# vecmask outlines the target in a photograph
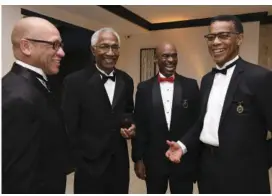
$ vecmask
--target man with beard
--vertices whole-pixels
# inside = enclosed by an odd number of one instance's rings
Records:
[[[102,28],[94,33],[91,39],[91,51],[95,57],[96,63],[88,66],[84,69],[68,76],[64,81],[65,87],[64,94],[63,107],[69,135],[73,145],[74,154],[76,161],[74,192],[82,194],[127,194],[129,183],[129,159],[126,139],[129,139],[134,136],[135,126],[132,121],[132,114],[134,109],[133,96],[133,80],[127,73],[115,68],[120,52],[120,37],[112,28]]]
[[[266,140],[268,130],[272,130],[272,72],[261,67],[243,60],[239,55],[239,49],[242,43],[243,37],[243,25],[237,17],[228,15],[223,15],[212,18],[209,29],[209,33],[205,36],[211,56],[216,64],[215,68],[203,77],[200,90],[201,94],[202,106],[200,117],[193,129],[189,131],[186,135],[180,138],[180,142],[187,148],[187,154],[178,143],[172,141],[168,141],[170,148],[165,154],[171,161],[178,162],[183,161],[192,148],[200,142],[202,146],[202,152],[200,160],[200,171],[198,180],[199,192],[207,194],[246,193],[270,193],[269,177],[268,170],[271,165],[268,158],[272,156],[272,141]]]
[[[178,56],[176,48],[172,43],[162,43],[156,49],[156,62],[159,68],[159,73],[154,77],[139,84],[137,89],[135,109],[135,120],[137,128],[137,133],[132,144],[132,158],[135,163],[135,172],[138,177],[146,181],[147,193],[154,194],[165,194],[169,181],[171,193],[178,194],[188,194],[192,193],[193,187],[193,181],[195,180],[197,157],[197,147],[189,152],[182,163],[178,164],[171,163],[164,155],[168,147],[165,140],[176,140],[185,135],[185,134],[197,120],[199,107],[199,90],[196,80],[184,77],[176,73],[176,67],[178,63]]]

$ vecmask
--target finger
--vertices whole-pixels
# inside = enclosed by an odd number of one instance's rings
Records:
[[[171,154],[170,150],[167,150],[165,154],[167,158],[170,158],[170,154]]]
[[[129,137],[125,130],[123,130],[125,129],[121,130],[121,134],[124,138],[128,138]]]
[[[134,131],[135,127],[136,128],[134,124],[132,124],[129,128],[128,130],[130,131]]]

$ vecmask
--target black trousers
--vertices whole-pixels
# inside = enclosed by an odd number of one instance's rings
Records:
[[[63,175],[53,176],[53,175],[49,178],[48,179],[44,179],[40,187],[39,186],[38,194],[65,194],[66,186],[66,176],[64,173]]]
[[[124,167],[124,164],[120,164],[120,160],[124,160],[123,159],[118,157],[118,155],[112,155],[111,159],[105,171],[100,175],[93,175],[91,174],[87,171],[81,168],[77,168],[75,172],[74,193],[77,194],[128,194],[129,188],[129,167]]]
[[[167,175],[151,174],[147,174],[146,183],[147,190],[147,194],[165,194],[167,190],[168,185],[168,181],[169,183],[170,192],[173,194],[192,194],[193,190],[193,182],[191,179],[187,179],[182,176],[176,175]]]
[[[202,194],[222,194],[222,191],[218,190],[220,189],[220,185],[224,183],[219,180],[223,178],[217,175],[221,175],[217,172],[219,170],[218,165],[219,167],[218,160],[218,147],[210,146],[211,145],[202,144],[202,150],[199,175],[198,184],[199,193]]]

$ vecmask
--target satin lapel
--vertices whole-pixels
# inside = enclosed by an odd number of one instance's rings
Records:
[[[160,85],[157,78],[159,77],[154,77],[152,91],[152,96],[153,110],[156,119],[160,122],[164,122],[164,123],[167,128],[166,118],[163,105],[162,98],[161,94]]]
[[[178,112],[176,111],[180,110],[182,101],[182,78],[181,78],[177,75],[175,76],[174,87],[173,97],[172,106],[172,110],[170,126],[170,131],[173,125],[173,121],[174,123],[175,119],[177,120],[179,119],[176,119],[178,115],[177,116]]]
[[[113,100],[112,104],[112,108],[114,108],[117,104],[120,99],[121,96],[125,88],[125,83],[122,77],[118,71],[117,69],[116,74],[116,82],[115,87]]]
[[[213,83],[214,78],[214,74],[210,73],[209,74],[207,77],[207,79],[205,83],[206,84],[202,84],[204,85],[200,87],[205,89],[201,89],[201,90],[203,93],[203,95],[200,95],[203,97],[201,105],[202,106],[201,109],[201,114],[203,117],[203,119],[206,113],[208,101],[211,90]]]
[[[47,95],[50,94],[46,88],[46,87],[42,85],[40,81],[36,78],[35,74],[31,73],[33,72],[29,70],[28,69],[21,66],[15,63],[14,63],[12,68],[11,71],[17,74],[22,76],[23,77],[34,86],[41,92]]]
[[[89,90],[92,95],[97,96],[97,100],[101,100],[104,103],[106,103],[111,107],[110,101],[107,94],[106,90],[103,83],[101,79],[101,77],[98,71],[96,70],[94,70],[94,72],[90,77],[90,78],[87,82],[87,83],[91,88],[86,90]]]
[[[240,77],[244,70],[243,69],[241,63],[242,65],[242,61],[240,60],[238,60],[233,74],[227,91],[224,104],[223,107],[220,120],[220,124],[219,125],[222,123],[228,110],[229,109],[233,99],[233,97],[239,83],[241,77]]]

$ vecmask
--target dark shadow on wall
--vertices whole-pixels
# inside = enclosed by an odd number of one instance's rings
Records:
[[[21,14],[25,16],[34,16],[43,18],[49,21],[55,25],[58,29],[61,35],[64,44],[64,48],[65,56],[61,62],[59,74],[51,76],[48,76],[50,85],[53,92],[58,100],[59,104],[61,103],[61,99],[63,86],[63,79],[68,75],[72,73],[82,69],[86,66],[92,66],[93,56],[90,50],[90,41],[91,37],[94,32],[90,30],[59,20],[53,18],[49,16],[47,16],[34,12],[25,9],[21,9]]]

